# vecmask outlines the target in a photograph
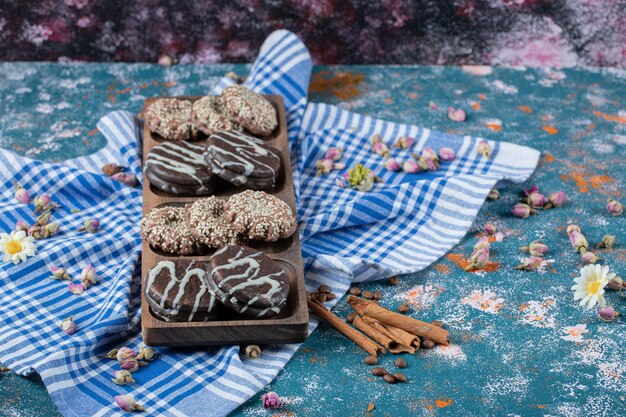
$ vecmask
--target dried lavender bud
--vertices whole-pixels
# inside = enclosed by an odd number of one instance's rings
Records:
[[[255,345],[247,345],[244,350],[244,354],[246,357],[253,358],[257,358],[261,354],[261,350],[259,346]]]
[[[321,293],[328,293],[332,292],[331,288],[327,285],[321,285],[320,287],[319,285],[318,292]]]
[[[373,295],[373,299],[375,300],[379,300],[382,299],[382,293],[379,291],[374,291]]]
[[[422,339],[421,346],[422,348],[427,349],[432,349],[435,345],[435,344],[432,340],[428,339]]]
[[[374,356],[370,356],[372,355],[365,357],[363,361],[364,361],[365,364],[370,365],[374,365],[378,363],[378,359]]]
[[[352,312],[346,317],[346,321],[350,323],[352,323],[357,316],[357,313],[353,312]]]
[[[400,283],[400,279],[396,276],[393,276],[389,278],[388,281],[390,285],[395,286],[399,284]]]
[[[401,368],[406,368],[407,364],[405,360],[401,358],[397,358],[394,363],[395,363],[396,367]]]
[[[371,370],[371,373],[376,376],[382,376],[387,374],[387,372],[384,368],[380,367],[376,367]]]
[[[406,303],[402,303],[398,308],[397,311],[403,314],[409,311],[410,310],[410,306]]]
[[[351,287],[348,292],[349,292],[350,295],[359,296],[362,292],[360,288],[356,287]]]
[[[374,295],[372,291],[366,290],[361,293],[361,294],[363,298],[370,300],[374,298]]]
[[[395,372],[394,374],[393,372],[393,376],[397,382],[407,382],[407,376],[400,372]]]
[[[386,382],[392,384],[396,382],[396,379],[394,375],[388,373],[384,375],[383,378],[385,381]]]

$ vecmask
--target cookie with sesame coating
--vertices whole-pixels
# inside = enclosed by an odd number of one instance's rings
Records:
[[[270,102],[261,95],[246,87],[241,85],[234,85],[223,90],[221,96],[224,106],[228,113],[230,118],[235,121],[253,134],[264,136],[269,136],[278,125],[277,111]]]
[[[191,119],[193,126],[203,133],[209,136],[221,130],[233,130],[240,131],[244,129],[236,122],[230,119],[220,96],[205,96],[194,102],[192,106]]]
[[[213,248],[220,248],[226,245],[240,243],[242,237],[223,219],[224,201],[218,198],[212,196],[207,198],[197,200],[191,204],[185,205],[185,219],[188,228],[195,239],[199,242]]]
[[[197,139],[197,129],[192,125],[191,121],[192,103],[187,100],[172,98],[165,98],[154,101],[146,110],[144,114],[145,121],[151,132],[157,134],[165,139],[175,141],[192,140]]]
[[[180,207],[153,208],[141,221],[141,235],[144,240],[153,247],[168,253],[183,255],[188,255],[199,252],[199,246],[186,225],[184,217],[184,208]]]

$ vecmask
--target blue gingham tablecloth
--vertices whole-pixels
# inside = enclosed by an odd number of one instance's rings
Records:
[[[137,383],[119,387],[110,381],[118,363],[96,357],[119,346],[140,347],[140,244],[141,192],[103,176],[99,170],[106,162],[118,162],[141,179],[140,124],[129,112],[117,111],[104,115],[97,127],[107,140],[107,146],[95,154],[57,164],[38,162],[0,149],[0,232],[10,232],[19,218],[33,223],[33,206],[22,205],[14,199],[13,182],[19,183],[33,195],[46,192],[62,206],[53,213],[53,220],[60,223],[60,233],[50,238],[37,241],[37,256],[16,265],[4,262],[0,267],[0,360],[20,375],[38,371],[61,414],[68,416],[106,416],[123,414],[112,398],[125,392],[134,395],[151,416],[185,416],[226,415],[269,383],[295,352],[299,345],[264,346],[260,358],[247,359],[236,345],[188,352],[159,348],[159,359],[133,373]],[[532,174],[540,154],[536,150],[504,142],[487,141],[493,148],[491,159],[478,155],[476,147],[481,138],[454,136],[420,127],[375,119],[321,103],[307,103],[307,92],[312,65],[307,49],[295,35],[281,29],[267,38],[245,84],[263,94],[279,94],[285,98],[307,286],[309,290],[326,283],[338,294],[344,294],[350,283],[380,279],[395,274],[417,272],[441,257],[464,236],[491,188],[504,181],[522,182]],[[389,146],[400,136],[410,136],[416,140],[412,150],[419,152],[425,147],[451,147],[457,155],[452,162],[442,162],[439,171],[408,174],[385,171],[381,157],[371,152],[370,136],[378,132]],[[326,176],[316,176],[316,163],[330,147],[343,147],[346,170],[359,162],[372,169],[384,180],[367,193],[334,185],[343,171],[334,171]],[[98,283],[81,295],[70,294],[67,282],[48,279],[50,266],[63,266],[75,277],[90,262],[98,271]],[[76,232],[84,220],[99,217],[103,227],[95,235]],[[79,331],[70,337],[61,331],[58,324],[72,314]],[[234,82],[227,77],[214,88],[214,94]],[[408,151],[391,148],[392,156],[408,158]],[[312,318],[308,329],[313,330],[318,322]]]

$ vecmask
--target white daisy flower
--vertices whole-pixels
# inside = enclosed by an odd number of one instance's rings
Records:
[[[609,272],[608,266],[596,265],[588,265],[580,269],[580,276],[573,280],[576,284],[571,287],[574,292],[574,300],[581,300],[580,305],[588,309],[592,309],[596,304],[601,307],[606,307],[606,302],[604,295],[605,291],[604,289],[610,280],[614,278],[617,274]]]
[[[9,234],[5,233],[0,233],[0,251],[3,255],[3,262],[11,261],[15,264],[17,264],[21,261],[25,261],[30,256],[34,256],[36,251],[36,247],[34,243],[34,237],[26,235],[25,231],[20,230],[18,231],[13,231]]]

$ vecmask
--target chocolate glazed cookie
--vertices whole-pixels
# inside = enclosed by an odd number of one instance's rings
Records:
[[[179,260],[175,261],[161,261],[150,269],[145,279],[145,290],[146,298],[154,314],[166,321],[205,321],[214,317],[218,306],[216,299],[210,290],[207,272],[208,263],[191,260]]]
[[[289,291],[289,283],[287,275],[281,266],[261,252],[245,246],[229,245],[217,251],[210,259],[210,276],[209,283],[217,298],[227,307],[249,317],[264,318],[270,317],[279,313],[286,303]]]
[[[221,131],[209,137],[205,155],[205,159],[213,174],[217,175],[223,179],[235,185],[257,190],[270,188],[274,186],[279,175],[281,164],[281,153],[277,150],[264,144],[263,140],[235,131]]]
[[[214,192],[219,180],[208,168],[203,157],[206,148],[186,142],[167,142],[156,146],[147,154],[144,172],[151,184],[164,191],[179,195],[208,195]]]

